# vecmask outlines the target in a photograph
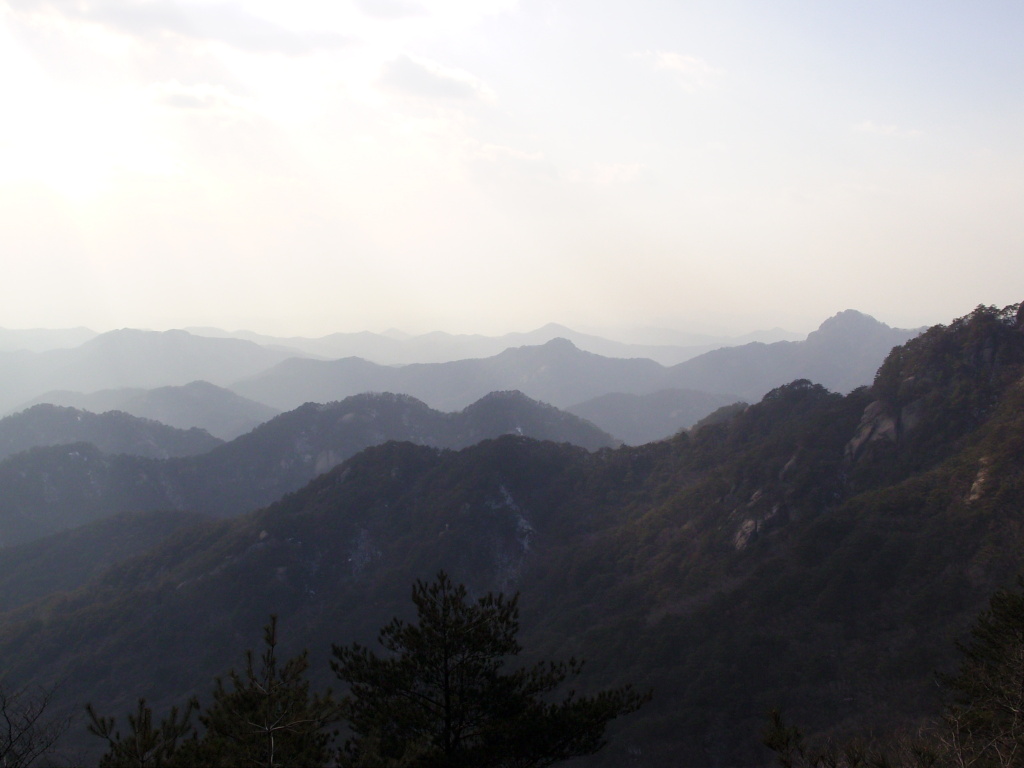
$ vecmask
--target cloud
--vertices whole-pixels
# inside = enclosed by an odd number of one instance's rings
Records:
[[[426,13],[422,5],[411,0],[355,0],[356,6],[365,14],[373,17],[391,19],[422,15]]]
[[[692,92],[714,88],[725,73],[724,70],[713,67],[701,58],[672,52],[658,51],[646,51],[633,54],[633,57],[646,61],[656,70],[671,72],[685,91]]]
[[[182,3],[171,0],[110,0],[95,2],[88,0],[19,0],[15,6],[23,12],[34,13],[53,11],[71,20],[96,24],[119,33],[146,40],[169,36],[220,43],[248,52],[304,55],[318,49],[343,47],[351,43],[349,38],[333,32],[295,32],[255,15],[232,3]]]
[[[911,138],[915,138],[924,135],[923,131],[916,129],[906,129],[893,125],[879,125],[870,120],[866,120],[852,127],[855,132],[867,133],[877,135]]]
[[[401,55],[396,59],[385,64],[379,82],[388,89],[428,99],[494,102],[495,95],[478,79],[462,71],[444,67],[436,63],[412,58],[407,55]]]

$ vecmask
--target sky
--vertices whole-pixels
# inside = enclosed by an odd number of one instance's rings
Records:
[[[947,322],[983,303],[1004,306],[1024,297],[1024,3],[983,0],[746,0],[565,0],[0,0],[0,327],[216,327],[285,335],[387,330],[504,333],[556,322],[583,329],[660,327],[731,334],[778,326],[805,333],[836,312],[852,307],[900,328]]]

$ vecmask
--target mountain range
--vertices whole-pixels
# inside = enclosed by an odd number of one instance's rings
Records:
[[[520,390],[529,396],[565,409],[575,408],[616,437],[637,443],[668,437],[725,402],[757,400],[772,387],[805,376],[842,392],[867,383],[888,350],[917,332],[891,328],[851,309],[830,319],[804,341],[755,342],[714,350],[668,367],[655,360],[658,345],[628,345],[550,325],[530,333],[491,337],[428,334],[418,337],[360,334],[364,346],[352,347],[350,335],[323,337],[319,352],[356,348],[377,359],[388,344],[406,343],[447,350],[441,357],[465,354],[470,356],[446,362],[387,366],[359,357],[326,360],[309,358],[314,345],[300,350],[272,337],[230,338],[214,329],[197,329],[220,337],[202,336],[184,331],[155,332],[124,330],[94,336],[75,348],[0,352],[0,410],[17,411],[43,402],[97,412],[118,410],[184,429],[198,427],[225,441],[238,437],[279,412],[310,402],[327,402],[366,392],[395,392],[411,395],[442,411],[458,411],[491,391]],[[502,345],[541,340],[545,343],[507,347]],[[490,357],[474,356],[497,349]],[[62,331],[49,339],[56,344]]]
[[[269,506],[239,516],[181,527],[148,551],[125,557],[73,590],[55,592],[2,614],[0,648],[11,681],[63,682],[58,697],[69,706],[90,699],[101,711],[124,712],[142,695],[162,712],[238,664],[242,648],[256,646],[268,613],[278,615],[282,654],[309,648],[314,685],[330,683],[326,660],[330,643],[369,642],[392,616],[409,617],[409,584],[444,569],[478,596],[488,590],[520,591],[524,664],[544,658],[586,657],[580,691],[631,682],[654,693],[645,709],[616,725],[607,751],[580,766],[760,766],[769,762],[758,741],[768,710],[780,707],[814,735],[912,726],[936,709],[933,672],[951,667],[957,639],[996,588],[1011,585],[1023,566],[1020,516],[1024,492],[1024,309],[986,307],[915,337],[888,353],[869,385],[841,394],[802,378],[776,387],[751,406],[723,408],[694,429],[648,445],[594,450],[509,434],[454,450],[397,441],[369,447]],[[0,561],[20,554],[27,570],[42,560],[22,553],[39,542],[0,550]],[[321,405],[291,415],[310,419]],[[315,456],[313,445],[291,456]]]
[[[555,339],[542,345],[510,348],[492,357],[396,367],[381,366],[356,357],[330,361],[292,358],[232,386],[232,390],[248,398],[286,410],[306,401],[327,401],[366,391],[389,391],[407,393],[441,410],[455,410],[493,390],[517,389],[534,398],[565,409],[609,393],[646,395],[666,389],[695,390],[734,400],[758,401],[768,390],[794,379],[812,377],[827,387],[843,392],[870,383],[875,371],[890,349],[916,335],[918,331],[894,329],[854,310],[847,310],[826,321],[803,342],[754,343],[712,351],[668,368],[644,358],[611,358],[580,350],[567,339]]]
[[[622,341],[577,331],[555,323],[550,323],[532,331],[494,336],[433,332],[414,336],[397,332],[379,334],[367,332],[332,334],[318,338],[270,336],[243,331],[231,333],[215,328],[187,328],[189,332],[204,336],[245,339],[265,346],[296,350],[310,356],[331,359],[358,357],[382,365],[405,365],[415,363],[441,363],[470,358],[491,357],[511,347],[542,345],[556,338],[567,339],[580,349],[607,357],[648,358],[665,365],[671,365],[714,349],[757,341],[801,340],[802,335],[778,329],[731,337],[676,333],[661,329],[649,329],[636,335],[646,337],[646,341]]]
[[[591,450],[616,444],[613,438],[585,420],[512,392],[495,392],[457,413],[441,413],[410,397],[390,394],[361,395],[326,404],[310,403],[276,417],[244,435],[200,455],[158,459],[135,455],[109,455],[90,443],[56,444],[25,451],[0,462],[0,546],[20,543],[122,512],[156,510],[187,510],[226,518],[261,507],[300,487],[362,449],[394,439],[443,448],[458,448],[507,433],[576,444]],[[19,425],[49,416],[51,410],[77,418],[73,412],[48,406],[38,406],[0,423],[0,437],[8,420]],[[132,417],[107,413],[100,417],[89,414],[85,422],[123,421]]]
[[[162,458],[196,455],[208,452],[223,442],[203,430],[192,428],[187,430],[177,429],[153,420],[139,418],[123,412],[113,410],[98,414],[73,408],[41,404],[0,420],[0,460],[14,454],[37,447],[84,442],[91,443],[105,453]]]
[[[248,341],[197,337],[182,331],[155,332],[124,329],[96,336],[77,347],[51,350],[35,353],[23,350],[0,353],[0,412],[12,409],[44,392],[55,390],[90,392],[102,389],[129,387],[149,388],[172,385],[181,385],[198,380],[223,385],[260,372],[297,353],[269,349]]]
[[[23,404],[21,408],[28,408],[41,403],[70,407],[95,413],[110,411],[121,411],[141,418],[154,420],[179,429],[200,428],[223,440],[231,440],[247,432],[280,413],[278,409],[250,400],[206,381],[194,381],[184,385],[150,388],[124,387],[84,393],[65,390],[53,390],[42,394]]]

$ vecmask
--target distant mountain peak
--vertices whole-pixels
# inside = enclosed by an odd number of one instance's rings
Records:
[[[484,402],[501,401],[534,401],[519,390],[495,390],[478,399],[473,405],[477,405]]]
[[[851,331],[861,331],[891,328],[886,324],[869,315],[853,309],[846,309],[825,320],[818,328],[818,332]]]
[[[570,340],[564,337],[556,337],[540,346],[554,350],[578,350],[578,347]]]
[[[577,355],[582,352],[573,342],[563,337],[556,337],[540,344],[528,344],[508,348],[495,357],[506,358],[520,358],[525,356],[529,359],[539,359],[544,360],[559,359],[568,355]]]
[[[831,343],[836,341],[861,339],[886,335],[898,330],[893,328],[869,315],[853,309],[847,309],[836,314],[822,322],[818,329],[808,335],[807,341],[811,343]]]

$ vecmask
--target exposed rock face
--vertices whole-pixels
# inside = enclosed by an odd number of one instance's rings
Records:
[[[889,414],[886,404],[882,401],[876,400],[866,407],[854,437],[847,444],[845,450],[845,456],[848,462],[855,462],[861,454],[864,447],[872,441],[885,440],[893,443],[897,443],[897,426],[895,418]]]
[[[1023,304],[1002,308],[979,306],[971,314],[953,321],[949,326],[935,326],[917,338],[893,350],[877,373],[871,392],[876,399],[866,407],[857,430],[845,449],[846,464],[855,464],[864,458],[872,444],[890,444],[906,456],[927,454],[932,446],[974,429],[986,418],[994,404],[1015,378],[1024,359],[1024,345],[1021,341],[1024,319]]]
[[[733,544],[736,550],[743,550],[760,536],[778,525],[784,524],[788,517],[784,512],[783,504],[766,495],[763,489],[758,489],[744,506],[733,510],[731,517],[743,517],[733,537]],[[785,475],[785,467],[781,474]],[[796,459],[795,455],[790,464]]]
[[[924,400],[919,398],[898,409],[881,400],[874,401],[866,407],[856,432],[845,448],[845,457],[848,463],[856,463],[870,442],[883,441],[897,445],[921,423],[925,408]]]
[[[970,490],[967,501],[971,503],[978,501],[982,497],[989,479],[991,463],[992,463],[991,457],[986,456],[979,459],[979,469]]]

